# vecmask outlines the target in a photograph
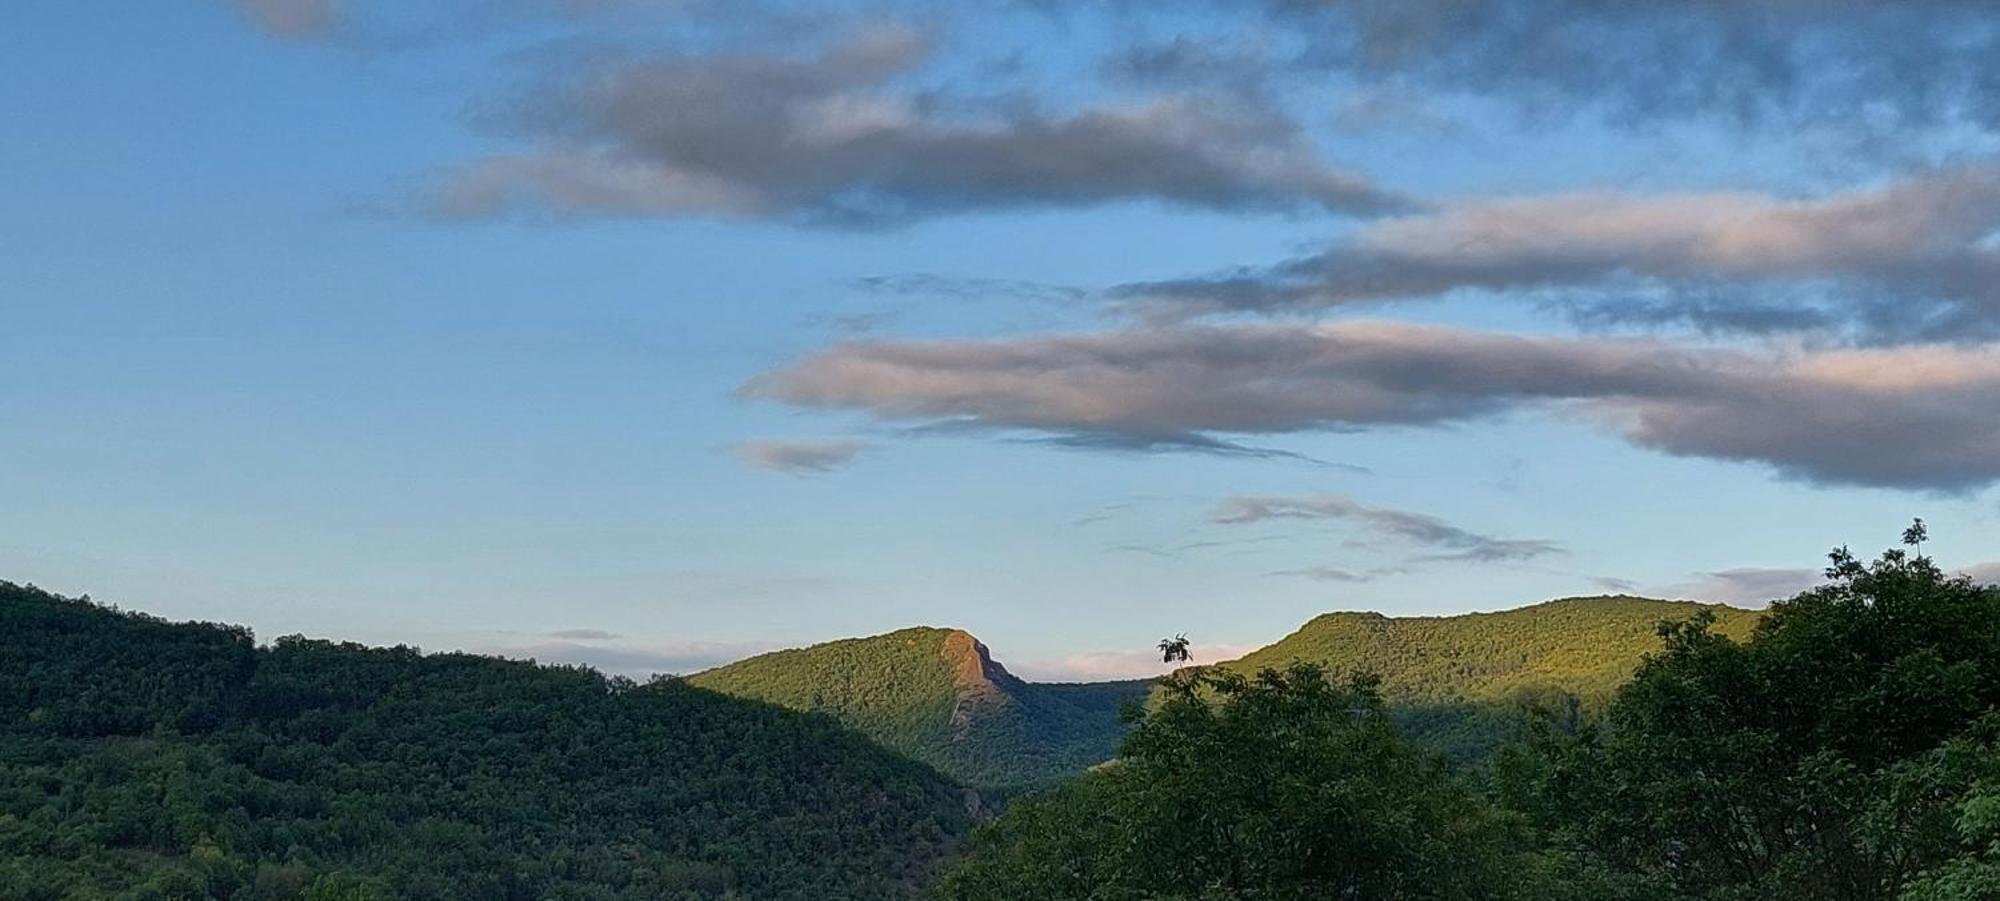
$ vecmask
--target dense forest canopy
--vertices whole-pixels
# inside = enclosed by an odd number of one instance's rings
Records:
[[[966,793],[927,767],[886,752],[828,720],[729,698],[668,679],[641,686],[581,669],[285,638],[261,649],[241,627],[168,623],[0,582],[0,898],[20,899],[498,899],[896,898],[915,895],[970,826]]]
[[[1461,898],[1522,897],[1540,867],[1525,829],[1446,774],[1443,763],[1399,736],[1372,677],[1336,683],[1316,667],[1301,664],[1250,679],[1225,671],[1186,670],[1163,683],[1164,698],[1126,739],[1119,759],[1049,794],[1017,801],[999,821],[981,831],[972,854],[948,876],[939,893],[949,901],[1012,901],[1016,899]]]

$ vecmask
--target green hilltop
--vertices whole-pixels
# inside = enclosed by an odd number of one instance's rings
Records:
[[[642,686],[585,669],[288,638],[260,648],[246,628],[198,623],[176,624],[0,582],[0,898],[237,898],[369,901],[393,898],[814,899],[914,897],[970,830],[978,799],[929,767],[895,755],[828,720],[728,697],[669,679]]]
[[[1715,616],[1714,631],[1741,640],[1748,637],[1762,613],[1728,606],[1622,596],[1570,597],[1505,611],[1444,616],[1392,617],[1370,612],[1341,612],[1319,615],[1280,641],[1217,667],[1249,675],[1298,662],[1314,663],[1333,673],[1364,671],[1380,676],[1382,690],[1412,736],[1462,762],[1480,760],[1503,740],[1523,704],[1564,704],[1569,697],[1588,709],[1602,705],[1633,673],[1644,657],[1662,647],[1657,628],[1662,621],[1685,621],[1706,610]]]
[[[1153,680],[1074,684],[1026,682],[1007,672],[973,636],[961,630],[921,627],[756,656],[688,677],[692,684],[721,693],[830,716],[881,743],[981,789],[1001,789],[1043,783],[1075,773],[1113,757],[1126,729],[1119,710],[1152,694]],[[1660,644],[1657,625],[1712,611],[1717,633],[1745,639],[1761,614],[1741,608],[1620,596],[1566,598],[1501,612],[1429,617],[1391,617],[1376,613],[1343,612],[1320,615],[1273,645],[1214,666],[1248,675],[1297,662],[1311,662],[1337,674],[1359,669],[1381,676],[1383,692],[1404,727],[1414,738],[1462,763],[1479,763],[1508,738],[1526,705],[1599,707]]]
[[[1076,684],[1026,682],[992,660],[985,646],[963,630],[922,627],[761,655],[690,676],[690,684],[726,694],[776,704],[793,710],[823,712],[878,741],[972,785],[995,788],[1031,785],[1073,774],[1113,756],[1125,730],[1119,711],[1128,702],[1142,701],[1150,691],[1151,680]]]

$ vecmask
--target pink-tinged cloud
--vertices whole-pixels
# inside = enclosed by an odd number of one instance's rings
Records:
[[[757,468],[797,475],[826,473],[845,467],[868,447],[863,441],[844,440],[754,440],[741,442],[734,447],[735,455],[744,463]]]
[[[1099,650],[1081,652],[1057,658],[1035,659],[1008,663],[1009,670],[1026,679],[1039,682],[1086,682],[1149,678],[1165,674],[1187,663],[1165,664],[1156,650]],[[1221,644],[1217,645],[1195,645],[1193,650],[1194,664],[1210,664],[1238,658],[1254,650],[1257,646]]]
[[[1082,446],[1145,450],[1210,450],[1250,436],[1452,424],[1524,410],[1590,422],[1637,446],[1676,455],[1767,464],[1786,476],[1811,482],[1967,492],[2000,480],[2000,347],[1945,345],[1761,352],[1671,345],[1660,341],[1556,338],[1377,322],[1324,325],[1180,326],[989,340],[871,341],[839,344],[762,374],[742,386],[740,395],[808,408],[858,411],[880,420],[963,430],[1022,433]]]
[[[609,634],[590,630],[565,630],[592,633],[589,638],[542,640],[519,643],[497,643],[477,645],[468,649],[475,652],[515,659],[530,659],[547,664],[566,664],[591,666],[603,672],[642,679],[657,674],[689,674],[776,649],[777,645],[755,642],[712,642],[702,641],[653,643],[594,637]]]
[[[1713,331],[1772,332],[1807,329],[1854,331],[1865,337],[2000,335],[2000,249],[1989,240],[2000,227],[2000,162],[1916,173],[1891,184],[1801,200],[1750,192],[1660,193],[1593,191],[1470,201],[1364,224],[1323,250],[1268,266],[1242,268],[1212,275],[1123,285],[1110,292],[1119,305],[1148,318],[1182,319],[1217,313],[1303,314],[1343,306],[1432,298],[1465,288],[1508,293],[1526,301],[1565,309],[1587,325],[1687,323]]]
[[[1696,574],[1695,578],[1681,583],[1642,590],[1643,595],[1759,607],[1771,601],[1786,599],[1826,583],[1823,571],[1818,569],[1745,567]]]

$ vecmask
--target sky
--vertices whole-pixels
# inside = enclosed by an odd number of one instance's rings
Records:
[[[81,0],[11,9],[0,50],[0,578],[178,619],[240,622],[258,631],[582,662],[621,672],[689,672],[764,650],[924,624],[968,628],[1016,673],[1052,680],[1145,675],[1160,635],[1187,633],[1198,660],[1230,658],[1334,609],[1438,616],[1611,591],[1757,605],[1816,585],[1828,548],[1884,549],[1921,515],[1941,565],[2000,580],[2000,156],[2000,23],[1981,2],[1610,5],[1586,0],[819,2],[673,0]]]

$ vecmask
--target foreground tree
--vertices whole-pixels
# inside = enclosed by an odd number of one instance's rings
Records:
[[[971,855],[948,876],[939,893],[946,899],[1243,899],[1548,897],[1526,889],[1540,865],[1524,853],[1520,829],[1456,783],[1436,759],[1415,749],[1396,733],[1371,678],[1332,683],[1316,668],[1300,665],[1285,671],[1265,671],[1255,680],[1193,671],[1166,680],[1164,701],[1136,724],[1118,760],[1046,796],[1020,800],[975,839]]]
[[[1979,735],[1957,741],[1945,752],[1955,757],[1958,765],[1976,774],[1975,787],[1958,802],[1956,826],[1962,852],[1916,879],[1903,894],[1904,901],[1985,901],[2000,897],[2000,718],[1987,716]]]
[[[1709,632],[1707,618],[1662,627],[1665,650],[1645,663],[1598,724],[1574,732],[1546,727],[1529,750],[1508,755],[1499,769],[1506,796],[1562,842],[1620,872],[1655,881],[1663,894],[1702,898],[1888,899],[1921,882],[1920,874],[1959,857],[1970,880],[1981,863],[1966,844],[1981,840],[1986,808],[1963,809],[1994,753],[1992,712],[2000,701],[2000,592],[1942,574],[1929,559],[1893,549],[1867,565],[1842,549],[1833,553],[1828,585],[1775,605],[1748,642],[1740,644]],[[1925,538],[1920,523],[1905,538],[1914,547]]]

